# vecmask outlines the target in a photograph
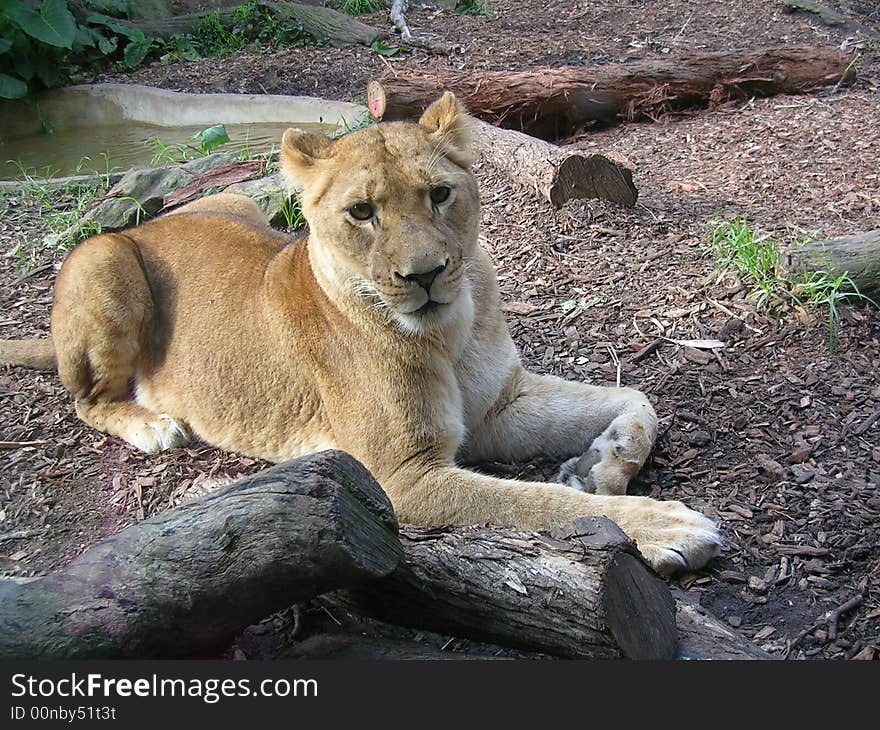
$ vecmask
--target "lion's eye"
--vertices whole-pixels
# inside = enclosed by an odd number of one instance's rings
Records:
[[[450,187],[443,185],[432,188],[430,191],[430,199],[433,204],[441,204],[449,199],[451,192]]]
[[[351,216],[357,220],[365,221],[371,219],[374,215],[374,210],[371,204],[364,202],[352,204],[348,209],[348,211]]]

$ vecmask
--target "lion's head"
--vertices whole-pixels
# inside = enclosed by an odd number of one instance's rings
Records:
[[[452,94],[447,93],[425,111],[418,124],[399,122],[371,126],[335,140],[294,129],[287,130],[282,139],[281,160],[283,174],[291,187],[301,190],[302,209],[310,228],[310,252],[320,281],[368,298],[386,311],[402,330],[412,333],[428,330],[446,321],[458,305],[467,282],[464,269],[477,244],[479,220],[479,196],[476,181],[470,169],[472,155],[468,129],[469,117]]]

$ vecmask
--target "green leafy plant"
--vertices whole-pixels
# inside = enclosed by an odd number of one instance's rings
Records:
[[[257,48],[274,48],[305,43],[310,38],[297,20],[276,16],[261,0],[251,0],[233,10],[230,17],[225,18],[218,13],[211,13],[200,18],[191,34],[178,35],[164,42],[162,58],[192,60],[205,56],[221,57],[241,50],[251,45]]]
[[[260,48],[277,48],[283,45],[302,44],[310,39],[296,20],[275,15],[261,0],[251,0],[235,9],[230,19],[214,12],[200,18],[191,34],[182,34],[167,40],[147,37],[142,31],[124,20],[132,6],[129,0],[85,0],[85,5],[96,12],[80,23],[70,11],[67,0],[0,0],[0,98],[23,98],[39,88],[55,86],[64,81],[82,76],[85,70],[99,65],[116,64],[127,70],[134,69],[149,58],[193,60],[206,56],[220,56],[239,51],[250,45]]]
[[[0,4],[0,98],[22,98],[28,94],[33,83],[41,83],[46,86],[53,86],[58,80],[58,62],[72,50],[77,39],[77,25],[64,0],[46,0],[36,5],[28,5],[20,0],[6,0]]]
[[[160,166],[168,164],[179,164],[183,162],[189,161],[195,158],[196,148],[191,147],[180,143],[174,144],[168,144],[157,137],[152,139],[153,155],[151,162],[151,166]]]
[[[382,57],[392,57],[400,53],[409,51],[411,49],[401,46],[394,46],[388,45],[384,40],[378,40],[371,43],[371,48]]]
[[[230,141],[225,125],[218,124],[195,133],[190,139],[194,144],[173,143],[169,144],[157,137],[152,139],[154,153],[151,163],[154,167],[165,164],[178,164],[209,155],[218,148]]]
[[[100,12],[87,17],[83,23],[78,23],[65,0],[42,0],[38,3],[26,3],[21,0],[3,0],[0,4],[0,98],[22,98],[37,88],[55,86],[66,77],[74,77],[79,69],[99,62],[120,61],[125,68],[131,69],[141,64],[155,46],[154,40],[146,37],[143,32],[105,13],[124,15],[130,5],[122,0],[88,0],[86,5]]]
[[[222,56],[242,50],[248,43],[248,38],[239,27],[233,27],[223,21],[219,13],[213,12],[200,17],[193,28],[193,40],[194,44],[202,55],[211,56]]]
[[[792,293],[793,297],[814,306],[827,308],[828,314],[827,322],[828,330],[829,351],[833,353],[836,348],[840,319],[838,308],[840,304],[849,300],[860,300],[871,304],[876,307],[880,306],[872,299],[861,293],[856,285],[847,272],[837,275],[824,271],[817,271],[806,275],[804,279],[794,285]]]
[[[95,35],[99,50],[106,56],[118,47],[118,38],[123,38],[127,40],[123,50],[123,64],[125,68],[132,69],[141,64],[154,47],[154,39],[146,37],[140,29],[129,26],[112,17],[105,15],[92,15],[86,19],[89,24],[96,26],[102,26],[115,33],[117,37],[104,35]]]
[[[757,235],[743,218],[730,221],[721,220],[711,222],[708,237],[709,251],[716,256],[719,275],[733,269],[750,289],[757,306],[782,305],[792,301],[801,305],[806,304],[827,309],[829,349],[832,354],[836,347],[840,320],[839,305],[848,300],[859,300],[878,306],[875,301],[862,294],[848,272],[838,273],[816,271],[801,275],[793,275],[782,270],[778,242],[769,234]]]
[[[337,124],[337,129],[332,136],[334,138],[338,138],[358,130],[366,128],[374,124],[374,120],[368,116],[362,118],[351,124],[348,121],[343,115]]]
[[[481,16],[488,16],[489,14],[488,4],[479,0],[458,0],[454,9],[455,13],[464,15]]]
[[[354,16],[378,12],[382,7],[379,0],[344,0],[342,7],[342,11],[347,14]]]
[[[210,154],[219,147],[231,141],[224,124],[218,124],[197,132],[191,139],[199,143],[199,149],[203,156]]]
[[[770,301],[784,301],[788,288],[786,280],[778,276],[779,254],[777,244],[769,235],[760,236],[755,234],[744,219],[736,219],[732,221],[716,221],[712,223],[709,238],[710,249],[717,257],[719,271],[734,270],[754,289],[758,307]]]

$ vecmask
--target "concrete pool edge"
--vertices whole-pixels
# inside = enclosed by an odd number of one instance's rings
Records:
[[[355,126],[369,117],[365,107],[347,102],[300,96],[237,94],[194,94],[132,84],[96,84],[64,87],[39,94],[32,103],[20,101],[3,101],[0,105],[0,135],[13,137],[42,132],[45,119],[58,130],[111,124],[128,121],[167,127],[220,124],[299,123]]]

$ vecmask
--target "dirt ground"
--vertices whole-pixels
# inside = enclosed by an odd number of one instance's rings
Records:
[[[306,47],[190,63],[156,64],[128,75],[102,75],[99,80],[152,84],[179,91],[303,94],[359,101],[369,77],[386,69],[438,67],[509,69],[658,58],[684,50],[722,50],[784,43],[847,44],[859,48],[859,80],[853,87],[796,97],[778,97],[594,132],[577,144],[588,149],[618,151],[636,164],[640,203],[631,209],[582,200],[555,212],[532,191],[517,187],[487,165],[476,166],[483,197],[483,236],[499,268],[504,307],[526,364],[536,371],[607,384],[615,382],[618,358],[623,384],[648,391],[662,420],[657,449],[631,491],[685,502],[720,522],[725,550],[705,571],[680,575],[672,581],[698,596],[703,605],[777,657],[878,659],[880,639],[880,311],[844,307],[838,345],[830,354],[826,312],[816,309],[758,310],[738,281],[718,277],[705,245],[708,220],[743,216],[754,228],[786,238],[851,234],[880,226],[880,10],[872,2],[830,2],[858,22],[861,30],[828,28],[761,0],[682,2],[563,0],[550,4],[496,0],[487,18],[416,9],[409,16],[413,29],[459,46],[449,58],[416,52],[385,60],[367,48]],[[0,574],[28,576],[56,568],[97,540],[172,504],[214,479],[260,469],[262,463],[200,445],[148,457],[79,423],[55,375],[1,369]],[[60,257],[47,250],[45,265],[25,275],[10,256],[0,259],[0,337],[46,334],[54,269]],[[0,245],[5,252],[42,229],[37,206],[6,196],[0,204]],[[664,340],[711,337],[728,344],[711,357]],[[500,470],[549,477],[551,465],[534,464]],[[856,596],[853,607],[829,623],[823,617]],[[659,339],[661,344],[649,356],[634,359],[642,347]],[[384,15],[365,17],[365,21],[384,26]]]

